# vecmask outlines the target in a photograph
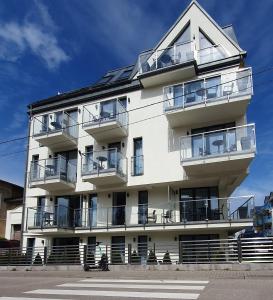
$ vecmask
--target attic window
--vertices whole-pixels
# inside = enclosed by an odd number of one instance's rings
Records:
[[[190,22],[184,29],[180,35],[175,42],[175,44],[181,44],[186,43],[191,41],[190,30]]]
[[[109,82],[113,77],[113,75],[107,75],[109,76],[105,76],[102,78],[101,79],[98,83],[99,84],[105,84]]]
[[[199,34],[199,39],[200,49],[203,49],[208,48],[213,46],[214,44],[200,29]]]
[[[129,70],[125,70],[118,78],[118,80],[123,80],[128,79],[132,71],[130,68]]]

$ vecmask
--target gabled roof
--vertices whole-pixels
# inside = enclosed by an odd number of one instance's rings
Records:
[[[202,12],[214,25],[233,45],[241,52],[245,52],[238,44],[231,36],[227,34],[227,31],[220,27],[215,21],[196,0],[193,0],[186,8],[181,14],[175,22],[161,39],[158,43],[154,48],[155,49],[159,47],[160,45],[166,38],[169,34],[175,27],[185,15],[189,10],[191,7],[195,5],[196,7],[202,11]]]

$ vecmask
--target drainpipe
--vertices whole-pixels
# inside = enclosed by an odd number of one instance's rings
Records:
[[[28,168],[29,158],[29,141],[30,137],[31,119],[32,115],[31,112],[30,112],[28,120],[28,128],[27,147],[27,152],[25,168],[25,173],[24,186],[23,203],[22,214],[22,218],[21,229],[22,227],[21,234],[21,249],[23,246],[23,235],[25,231],[25,214],[26,208],[25,210],[26,200],[27,181]],[[31,111],[31,106],[30,109]]]

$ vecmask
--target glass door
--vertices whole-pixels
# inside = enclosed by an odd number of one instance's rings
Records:
[[[125,261],[125,236],[112,236],[111,243],[111,263],[114,264],[123,264]]]
[[[102,121],[105,120],[111,119],[115,118],[116,114],[116,101],[115,99],[113,100],[105,101],[100,103],[100,118]]]
[[[112,221],[112,225],[124,225],[125,223],[125,218],[126,200],[126,192],[114,192],[113,194]]]
[[[148,191],[139,191],[138,194],[138,224],[145,224],[147,223],[148,209]]]
[[[91,194],[89,198],[89,227],[96,227],[97,225],[97,194]]]
[[[108,169],[113,169],[111,168],[118,170],[119,161],[120,159],[119,155],[121,148],[121,143],[119,142],[115,142],[117,143],[112,143],[108,144]]]
[[[145,263],[147,259],[148,247],[148,237],[145,235],[140,235],[142,236],[138,236],[138,256],[139,256],[141,260],[141,264],[143,264]]]

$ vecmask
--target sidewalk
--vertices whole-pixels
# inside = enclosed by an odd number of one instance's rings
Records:
[[[87,272],[81,271],[0,271],[0,277],[30,277],[73,278],[95,278],[138,279],[174,279],[172,280],[178,279],[182,280],[187,279],[250,279],[273,280],[273,271],[269,270],[257,271],[232,271],[226,270],[204,271],[154,271],[148,270],[150,271],[111,271],[107,272],[97,271],[91,271]]]

